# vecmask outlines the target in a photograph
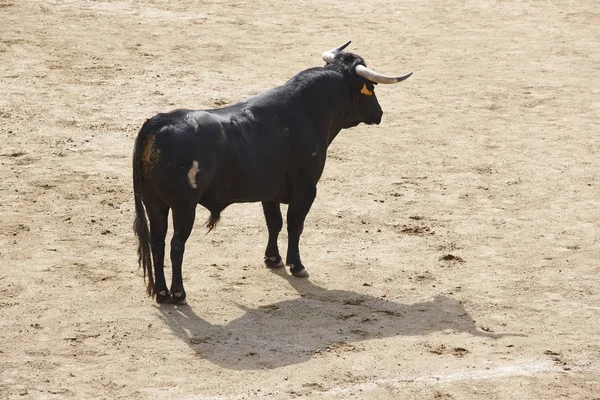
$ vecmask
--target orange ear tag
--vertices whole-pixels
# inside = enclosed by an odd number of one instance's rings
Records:
[[[373,94],[373,92],[367,89],[366,84],[364,84],[361,90],[361,93],[368,96],[372,96]]]

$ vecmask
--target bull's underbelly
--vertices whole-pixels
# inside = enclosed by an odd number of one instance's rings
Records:
[[[289,198],[291,185],[285,175],[272,172],[268,174],[248,175],[248,174],[232,177],[223,177],[214,179],[209,185],[203,195],[203,200],[223,204],[241,203],[250,202],[273,201],[287,203]]]

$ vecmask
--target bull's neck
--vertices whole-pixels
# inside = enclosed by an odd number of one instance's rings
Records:
[[[348,113],[350,108],[349,99],[350,99],[348,86],[344,78],[341,74],[329,71],[323,69],[320,74],[313,78],[310,83],[306,85],[301,89],[305,100],[306,108],[314,123],[319,135],[321,135],[324,143],[327,147],[331,143],[343,128],[347,125]]]

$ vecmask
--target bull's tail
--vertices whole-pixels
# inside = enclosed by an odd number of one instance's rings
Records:
[[[150,235],[146,213],[142,200],[141,187],[141,160],[143,148],[145,140],[151,129],[152,120],[148,120],[144,124],[139,132],[135,142],[133,156],[133,188],[135,203],[135,211],[136,215],[133,227],[138,240],[138,246],[137,250],[138,256],[138,264],[143,270],[145,281],[147,276],[147,292],[149,296],[155,297],[153,269],[152,261]]]

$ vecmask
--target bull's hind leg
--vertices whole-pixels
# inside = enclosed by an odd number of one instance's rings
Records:
[[[164,272],[165,238],[167,233],[169,208],[165,205],[161,204],[148,208],[148,212],[150,227],[151,246],[153,261],[155,272],[154,292],[156,295],[156,301],[159,303],[169,302],[171,298],[170,294],[167,288]]]
[[[151,248],[154,270],[154,282],[152,291],[156,296],[156,301],[159,303],[170,302],[170,297],[165,280],[164,269],[165,240],[168,224],[168,220],[169,208],[153,190],[145,192],[146,201],[145,201],[150,227],[150,234]]]
[[[282,259],[279,253],[277,241],[280,230],[281,231],[283,223],[282,216],[279,203],[275,202],[262,202],[263,209],[268,229],[268,242],[265,253],[264,262],[268,268],[279,268],[284,266]]]
[[[290,266],[292,275],[299,277],[309,277],[308,272],[302,264],[300,259],[299,248],[299,240],[303,230],[305,218],[309,211],[316,195],[316,186],[309,186],[295,192],[290,202],[287,214],[288,245],[286,261],[286,265]]]
[[[185,304],[186,295],[183,284],[182,277],[182,268],[183,256],[185,249],[185,244],[191,233],[193,227],[195,216],[195,204],[172,207],[173,215],[173,228],[174,232],[171,242],[171,249],[172,275],[171,294],[173,303]]]

